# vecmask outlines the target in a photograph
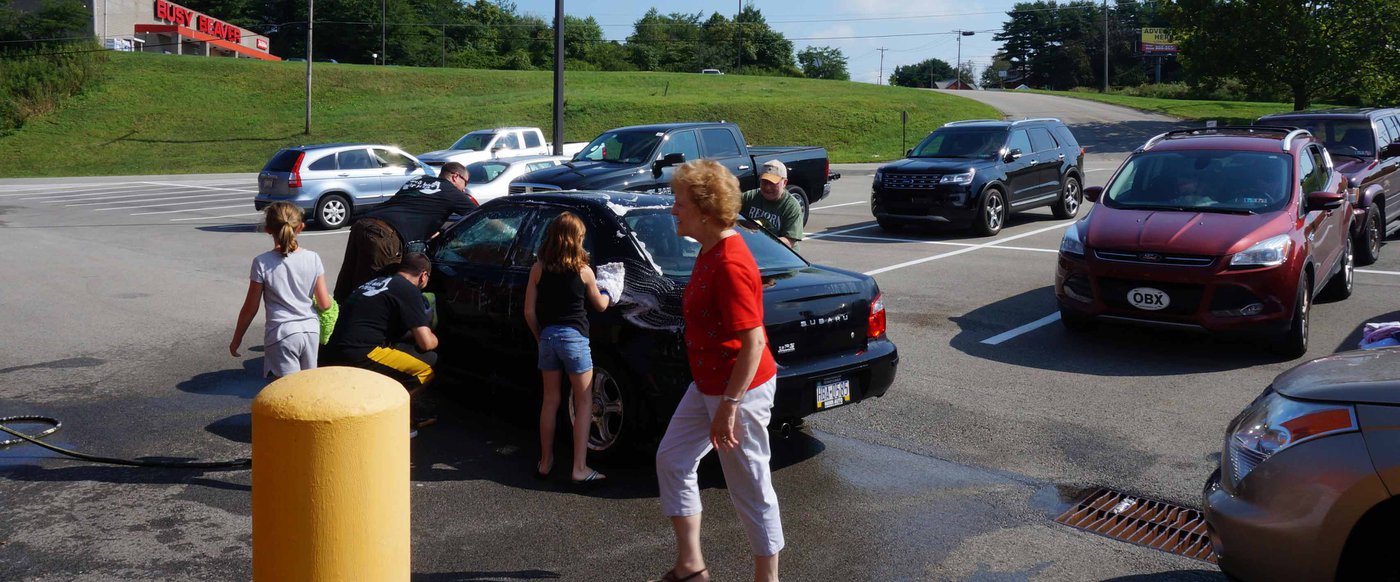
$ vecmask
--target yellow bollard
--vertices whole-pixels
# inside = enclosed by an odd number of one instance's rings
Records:
[[[379,581],[410,580],[410,527],[409,398],[401,385],[385,376],[358,368],[330,367],[299,372],[273,382],[258,394],[252,405],[253,453],[252,487],[253,579],[271,582],[336,580]]]

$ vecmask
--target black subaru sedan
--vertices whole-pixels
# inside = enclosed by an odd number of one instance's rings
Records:
[[[577,214],[588,227],[585,246],[595,267],[615,262],[624,265],[625,290],[607,311],[589,314],[594,368],[590,449],[609,457],[648,450],[656,443],[691,379],[682,338],[681,295],[701,246],[697,242],[677,236],[669,196],[614,192],[568,192],[504,197],[489,202],[447,229],[430,248],[434,268],[429,290],[437,292],[441,366],[474,379],[535,393],[540,390],[536,343],[525,322],[523,305],[528,275],[548,224],[564,210]],[[755,259],[764,284],[765,322],[769,345],[779,367],[772,428],[780,428],[814,413],[884,395],[894,380],[899,353],[886,334],[886,317],[879,289],[871,276],[808,263],[756,224],[743,221],[737,226]]]

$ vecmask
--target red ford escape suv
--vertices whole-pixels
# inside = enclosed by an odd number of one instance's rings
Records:
[[[1257,332],[1268,338],[1274,350],[1289,357],[1300,357],[1307,349],[1309,309],[1318,291],[1343,299],[1351,294],[1354,264],[1352,240],[1348,235],[1352,213],[1344,180],[1321,143],[1305,130],[1254,126],[1180,130],[1153,137],[1126,160],[1104,188],[1086,188],[1084,197],[1097,203],[1090,213],[1068,228],[1060,246],[1055,289],[1063,324],[1072,331],[1083,331],[1099,319],[1226,332]]]

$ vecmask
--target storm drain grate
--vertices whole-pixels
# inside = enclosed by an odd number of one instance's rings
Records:
[[[1098,489],[1077,502],[1054,521],[1108,537],[1215,564],[1216,560],[1208,534],[1204,516],[1200,511],[1161,501],[1130,495],[1108,489]]]

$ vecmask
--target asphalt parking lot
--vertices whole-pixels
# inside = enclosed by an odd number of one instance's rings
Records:
[[[784,577],[795,580],[1216,579],[1214,566],[1068,529],[1051,521],[1081,490],[1102,485],[1193,507],[1217,460],[1225,424],[1279,373],[1295,365],[1247,342],[1108,325],[1089,335],[1071,335],[1056,322],[1052,282],[1056,249],[1067,224],[1043,209],[1015,216],[997,238],[951,230],[882,232],[868,210],[871,167],[852,166],[813,210],[802,255],[814,262],[873,274],[881,286],[902,368],[888,396],[812,416],[805,431],[775,444],[775,474],[789,545],[783,556]],[[0,234],[8,270],[0,308],[0,414],[49,414],[66,422],[53,443],[117,457],[233,458],[248,454],[248,404],[259,388],[260,352],[235,360],[225,352],[252,256],[268,247],[268,238],[254,231],[251,175],[0,182]],[[413,569],[420,580],[638,580],[664,572],[672,546],[649,467],[607,467],[612,483],[589,492],[532,480],[535,414],[526,404],[499,398],[491,386],[442,386],[432,400],[442,420],[413,441]],[[250,576],[249,472],[200,473],[92,466],[55,458],[31,447],[0,448],[0,494],[8,509],[0,524],[0,580],[245,579]],[[1395,287],[1400,286],[1400,251],[1391,246],[1377,263],[1357,271],[1356,292],[1346,301],[1315,306],[1310,358],[1353,347],[1364,322],[1396,320]],[[729,506],[716,463],[703,465],[707,550],[717,580],[747,577],[743,534]],[[1166,121],[1071,123],[1089,150],[1086,185],[1102,185],[1130,146]],[[329,273],[338,270],[347,231],[305,232],[302,244],[322,255]]]

